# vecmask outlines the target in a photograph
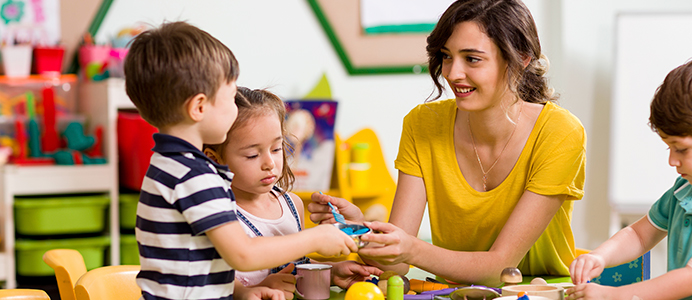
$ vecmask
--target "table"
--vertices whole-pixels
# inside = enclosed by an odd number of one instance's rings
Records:
[[[539,277],[545,279],[548,284],[554,284],[571,283],[571,278],[567,276],[523,276],[523,280],[521,284],[529,284],[534,278]],[[431,273],[413,266],[405,277],[412,279],[426,280],[426,276],[427,277],[435,278],[435,275]],[[344,290],[336,286],[332,286],[330,289],[330,296],[329,300],[344,300],[346,290]]]

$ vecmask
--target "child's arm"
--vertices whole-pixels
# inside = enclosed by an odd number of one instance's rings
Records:
[[[250,271],[271,268],[299,258],[314,251],[325,256],[335,256],[346,255],[358,250],[357,246],[351,238],[333,225],[320,225],[310,229],[286,236],[261,237],[249,238],[239,222],[231,222],[209,230],[205,232],[219,253],[230,266],[239,271]]]
[[[614,300],[651,299],[661,300],[674,299],[681,299],[687,297],[692,296],[692,285],[689,284],[692,282],[692,260],[685,267],[668,272],[658,277],[645,281],[619,287],[602,286],[594,283],[580,284],[568,290],[566,299],[570,300],[579,299],[610,299]]]
[[[296,288],[296,277],[292,273],[296,266],[292,263],[286,267],[276,273],[268,275],[266,278],[259,283],[254,286],[257,287],[262,286],[282,291],[287,299],[292,299]]]
[[[356,282],[363,281],[373,275],[379,276],[384,272],[376,267],[361,264],[355,261],[346,260],[341,262],[332,263],[318,262],[319,263],[332,265],[332,284],[336,285],[344,289],[346,289]]]
[[[605,267],[616,266],[631,261],[645,253],[652,248],[665,237],[667,233],[658,229],[651,224],[646,215],[633,224],[621,230],[593,251],[587,254],[582,255],[576,258],[570,265],[570,272],[573,283],[577,284],[584,283],[598,276],[602,272]]]
[[[234,290],[233,299],[242,300],[259,300],[263,299],[280,300],[284,300],[287,298],[282,291],[262,286],[258,286],[246,287],[241,283],[239,281],[235,281],[234,286]]]

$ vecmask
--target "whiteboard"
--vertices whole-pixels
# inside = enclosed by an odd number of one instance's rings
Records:
[[[615,34],[615,66],[611,115],[611,128],[609,179],[609,199],[611,206],[617,210],[627,210],[633,207],[647,207],[654,203],[663,193],[671,187],[678,176],[674,167],[668,166],[668,154],[667,147],[648,125],[650,103],[657,88],[663,81],[668,72],[689,60],[692,56],[692,13],[650,13],[633,13],[617,15]]]

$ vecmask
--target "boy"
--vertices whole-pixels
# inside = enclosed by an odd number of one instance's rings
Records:
[[[223,142],[237,115],[235,100],[238,65],[233,53],[219,41],[200,29],[183,22],[173,22],[140,34],[133,42],[125,61],[126,91],[144,119],[160,131],[154,135],[155,144],[147,173],[143,182],[137,212],[136,234],[140,253],[141,271],[136,278],[145,299],[232,299],[234,290],[234,269],[245,271],[274,267],[314,252],[329,256],[347,254],[358,249],[355,243],[346,235],[333,226],[320,226],[289,236],[250,239],[245,233],[236,218],[234,197],[230,189],[232,175],[227,167],[216,164],[201,152],[203,144],[215,144]],[[248,296],[282,299],[284,295],[279,291],[261,288],[259,292]]]
[[[620,231],[592,252],[580,256],[571,263],[570,270],[572,281],[578,285],[567,291],[570,299],[692,299],[692,246],[690,238],[692,231],[690,224],[692,209],[692,187],[689,182],[692,178],[692,61],[671,71],[657,91],[651,104],[650,126],[670,148],[669,164],[675,167],[680,176],[675,183],[651,208],[646,216]],[[620,287],[608,287],[586,282],[601,273],[605,267],[618,265],[635,259],[651,249],[667,235],[668,237],[668,272],[650,280]]]

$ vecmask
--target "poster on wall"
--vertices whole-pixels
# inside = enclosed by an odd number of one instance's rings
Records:
[[[296,178],[293,189],[297,191],[327,191],[330,186],[335,155],[335,139],[334,131],[337,102],[330,100],[287,100],[285,103],[287,111],[285,124],[288,134],[287,138],[293,149],[293,155],[289,155],[289,165]]]
[[[36,45],[43,45],[52,46],[57,45],[60,41],[60,19],[59,0],[0,0],[0,33],[3,45],[12,45],[30,43]]]
[[[365,34],[395,34],[418,33],[430,33],[442,14],[454,0],[360,0],[360,18],[362,29]]]

